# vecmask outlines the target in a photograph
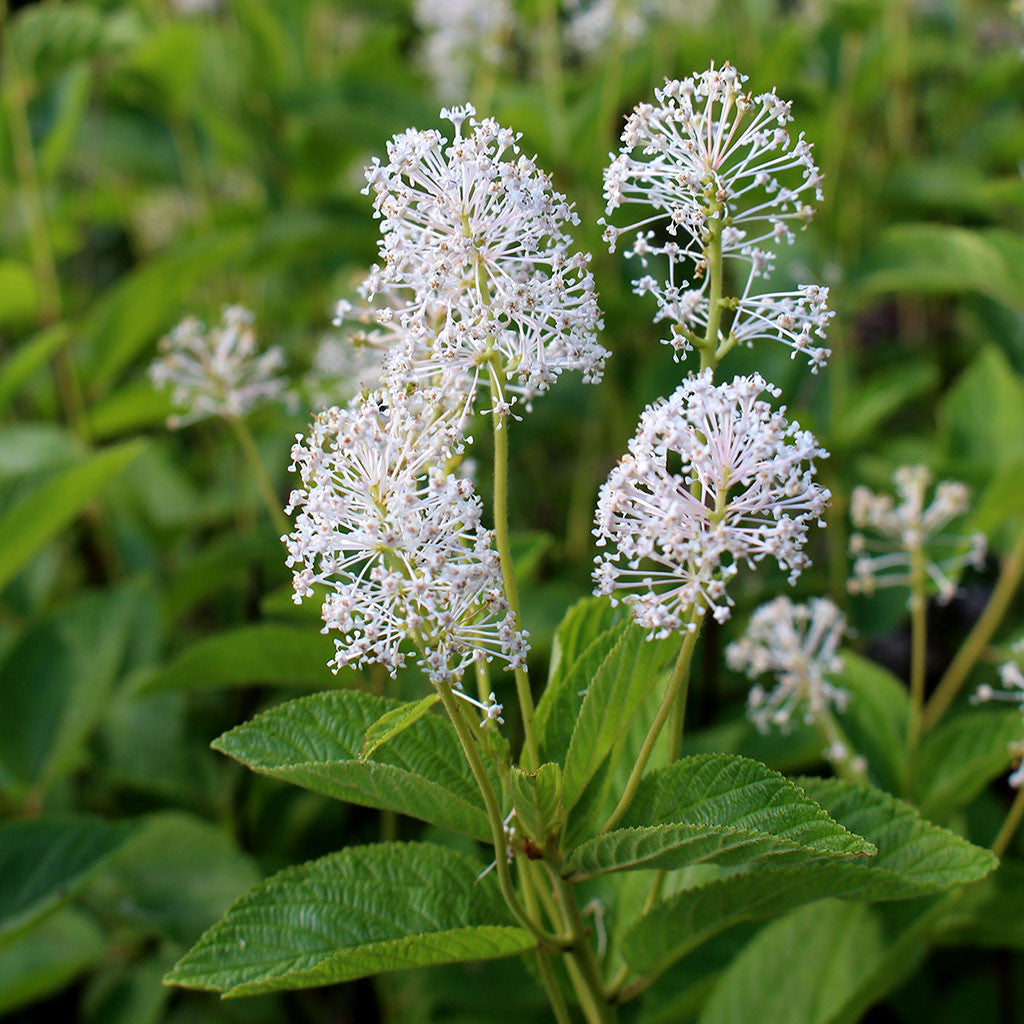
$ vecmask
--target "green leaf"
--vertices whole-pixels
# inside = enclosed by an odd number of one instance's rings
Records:
[[[1019,283],[1024,267],[1024,244],[1018,234],[1000,229],[975,230],[944,224],[897,224],[886,230],[880,242],[867,258],[857,285],[865,295],[894,293],[957,294],[976,292],[1019,311],[1024,309]]]
[[[228,732],[215,741],[212,746],[257,771],[331,797],[361,805],[396,811],[485,841],[492,835],[479,793],[451,722],[439,716],[423,716],[391,741],[374,761],[363,765],[358,759],[366,730],[399,703],[357,691],[331,691],[285,703]]]
[[[535,723],[541,757],[546,760],[561,763],[566,756],[573,727],[586,689],[601,663],[627,629],[627,623],[612,624],[613,609],[607,599],[587,598],[573,606],[556,630],[552,653],[548,683],[537,705]]]
[[[586,692],[573,729],[565,762],[563,793],[564,806],[567,812],[576,803],[655,684],[667,659],[680,643],[678,636],[662,641],[648,641],[644,629],[629,622],[620,638],[585,685]],[[575,669],[570,675],[570,680],[577,680]],[[589,666],[584,655],[583,664]]]
[[[807,793],[837,821],[876,845],[879,854],[868,863],[830,862],[744,872],[681,891],[641,916],[627,931],[622,948],[630,965],[639,973],[657,973],[707,939],[729,927],[745,921],[763,920],[826,897],[864,901],[912,899],[983,878],[998,863],[992,853],[922,819],[912,807],[879,790],[837,781],[807,778],[798,780]]]
[[[553,763],[544,763],[534,772],[529,772],[514,766],[510,770],[509,782],[517,819],[527,835],[542,845],[550,838],[558,835],[561,829],[563,816],[561,799],[562,775],[560,766]]]
[[[980,883],[965,891],[943,920],[939,941],[946,945],[993,947],[1024,950],[1024,863],[1003,860],[998,869]]]
[[[0,824],[0,940],[5,941],[32,925],[74,895],[96,869],[127,840],[133,830],[128,826],[82,816],[8,821]]]
[[[24,567],[45,543],[51,539],[69,523],[88,505],[135,459],[145,446],[145,440],[137,439],[100,450],[88,456],[21,500],[0,518],[0,587],[6,585],[20,569]]]
[[[49,358],[69,340],[69,330],[66,324],[58,324],[43,330],[18,345],[0,366],[0,411],[4,410],[15,396],[46,364]]]
[[[650,868],[673,870],[693,864],[709,862],[729,866],[751,863],[778,865],[875,854],[875,847],[835,822],[797,786],[760,763],[732,755],[712,754],[687,757],[645,776],[620,827],[581,844],[568,856],[567,867],[582,874]]]
[[[990,345],[981,349],[947,393],[939,410],[939,420],[943,445],[948,455],[949,465],[960,477],[976,484],[985,484],[995,472],[1024,463],[1024,385],[1004,354],[994,346]]]
[[[136,834],[111,858],[102,874],[91,883],[87,892],[93,905],[119,907],[119,916],[131,922],[147,934],[161,935],[186,946],[192,943],[223,914],[232,901],[261,880],[261,873],[252,860],[239,850],[237,843],[226,829],[183,812],[165,811],[141,820]]]
[[[529,950],[535,942],[528,932],[511,924],[491,878],[479,879],[479,866],[464,854],[427,843],[395,843],[350,848],[309,863],[287,869],[245,894],[171,971],[166,982],[236,996],[332,984],[377,973],[420,966],[505,957]]]
[[[895,790],[902,786],[909,701],[907,688],[885,668],[845,649],[842,654],[843,669],[833,677],[832,682],[847,692],[849,699],[848,706],[840,721],[852,748],[866,758],[872,776],[884,789]]]
[[[856,388],[835,416],[834,427],[830,436],[831,447],[837,450],[849,450],[861,445],[877,431],[884,422],[914,399],[935,387],[938,381],[938,373],[933,365],[924,363],[901,365],[900,374],[894,375],[887,371],[879,373]]]
[[[267,622],[246,626],[202,639],[183,651],[167,664],[154,670],[152,674],[139,682],[139,693],[150,693],[189,690],[206,690],[227,686],[263,684],[316,687],[338,686],[357,675],[352,671],[334,677],[326,664],[334,654],[334,641],[312,629]]]
[[[813,1024],[834,1024],[848,1002],[855,997],[866,978],[883,965],[890,952],[882,916],[875,907],[827,900],[797,910],[763,928],[721,974],[699,1018],[699,1024]]]
[[[143,590],[135,584],[103,592],[83,591],[74,601],[58,607],[23,631],[0,662],[0,761],[12,780],[17,779],[22,790],[13,794],[19,801],[26,798],[28,788],[36,787],[36,798],[49,785],[80,765],[88,738],[109,708],[116,679],[123,666],[134,634],[140,633],[146,607]]]
[[[1019,709],[981,709],[962,714],[941,724],[924,737],[915,759],[912,787],[915,799],[923,814],[942,819],[953,810],[970,802],[984,789],[987,784],[1006,770],[1013,760],[1009,745],[1024,738],[1024,726]]]
[[[31,267],[21,261],[9,258],[0,258],[0,325],[5,326],[30,323],[37,318],[39,305],[39,292]]]
[[[10,943],[0,948],[0,1015],[43,999],[63,989],[83,973],[100,964],[106,955],[108,943],[100,928],[86,915],[68,908],[55,913]]]
[[[378,748],[412,725],[429,712],[440,699],[438,693],[433,693],[419,701],[406,703],[385,713],[366,730],[363,746],[358,759],[364,764]]]

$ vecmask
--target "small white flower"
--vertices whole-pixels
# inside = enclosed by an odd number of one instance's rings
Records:
[[[842,713],[847,703],[847,692],[828,682],[828,677],[842,670],[842,661],[837,652],[846,630],[846,620],[839,608],[828,598],[813,598],[805,604],[796,604],[785,596],[780,596],[755,611],[742,638],[730,644],[726,650],[727,663],[733,670],[745,672],[751,680],[768,673],[774,678],[774,685],[769,691],[758,684],[751,689],[748,700],[748,715],[762,733],[774,726],[786,732],[798,714],[807,725],[816,722],[833,708]],[[845,762],[850,752],[832,747],[829,761]]]
[[[1024,716],[1024,674],[1020,665],[1024,659],[1024,638],[1013,644],[1012,651],[1014,659],[1003,664],[999,669],[1001,688],[996,688],[988,684],[980,685],[970,699],[974,704],[995,701],[1018,703]],[[1010,752],[1018,763],[1015,769],[1008,778],[1008,783],[1017,790],[1024,784],[1024,739],[1009,744]]]
[[[469,91],[474,71],[478,64],[496,65],[502,61],[506,52],[505,40],[513,26],[513,14],[506,0],[416,0],[414,7],[415,20],[425,34],[422,57],[427,69],[434,79],[438,94],[447,100],[466,95]]]
[[[637,232],[627,257],[636,257],[645,269],[651,260],[668,265],[665,274],[647,274],[633,282],[637,294],[652,294],[659,305],[655,321],[672,323],[667,341],[679,356],[702,342],[713,317],[718,327],[710,343],[722,352],[736,345],[750,345],[762,338],[776,339],[807,358],[814,373],[831,354],[823,343],[832,313],[827,308],[828,289],[808,284],[791,291],[762,292],[756,284],[772,272],[775,248],[794,239],[794,227],[805,227],[814,214],[813,203],[822,199],[821,176],[803,134],[793,141],[786,127],[791,120],[790,104],[771,92],[755,96],[742,90],[746,77],[728,64],[682,80],[669,80],[654,93],[658,104],[640,103],[626,121],[620,152],[605,171],[606,216],[623,206],[641,206],[640,217],[624,227],[606,225],[605,237],[613,251],[624,232]],[[714,237],[726,266],[735,266],[746,281],[732,294],[713,295],[708,267]]]
[[[819,522],[831,494],[813,480],[815,458],[828,456],[811,435],[759,397],[763,392],[778,395],[758,374],[715,385],[708,371],[685,381],[672,396],[648,406],[626,453],[600,490],[594,533],[600,547],[610,543],[612,550],[596,558],[596,592],[626,601],[635,619],[655,636],[665,636],[680,629],[689,610],[711,608],[717,621],[728,619],[732,603],[725,585],[743,563],[752,566],[771,555],[794,581],[809,561],[803,550],[809,523]]]
[[[284,366],[284,354],[278,346],[258,353],[252,313],[238,305],[223,309],[222,325],[207,330],[199,320],[191,317],[181,322],[159,343],[161,354],[149,368],[149,377],[156,388],[172,387],[171,400],[180,413],[169,418],[168,426],[181,427],[208,417],[238,418],[259,405],[272,400],[288,400],[286,379],[275,374]]]
[[[931,502],[927,504],[927,495],[933,476],[925,466],[902,466],[892,474],[896,495],[874,493],[863,485],[855,488],[851,497],[851,521],[858,531],[850,536],[850,553],[854,556],[853,575],[848,584],[851,593],[871,595],[878,588],[911,585],[912,563],[922,556],[926,575],[936,587],[940,602],[948,602],[957,591],[953,577],[965,566],[982,567],[987,545],[983,533],[965,537],[945,532],[945,528],[968,511],[971,493],[963,483],[942,480],[935,487]]]
[[[450,141],[436,131],[408,130],[389,142],[387,164],[376,160],[365,174],[383,234],[379,246],[381,261],[366,281],[369,298],[381,293],[397,312],[407,343],[396,359],[406,377],[451,385],[445,375],[457,374],[459,387],[473,391],[479,383],[493,388],[499,401],[507,401],[506,389],[527,399],[544,390],[565,370],[582,371],[585,381],[599,381],[607,353],[595,340],[602,323],[587,253],[573,252],[566,226],[579,223],[575,210],[533,161],[519,152],[519,135],[489,119],[477,121],[471,105],[441,112],[455,127]]]
[[[482,507],[470,481],[445,472],[444,465],[463,450],[460,426],[445,409],[443,396],[430,390],[397,394],[381,393],[362,396],[348,409],[331,408],[316,418],[307,439],[299,438],[292,451],[293,469],[301,473],[302,487],[292,492],[287,512],[295,515],[295,529],[285,540],[294,574],[295,603],[325,587],[322,609],[324,632],[340,632],[332,668],[378,661],[394,674],[404,663],[411,647],[432,680],[457,684],[466,667],[481,658],[499,657],[513,667],[522,665],[527,650],[526,633],[517,631],[503,594],[500,565],[490,532],[481,527]],[[481,709],[491,718],[494,704]]]

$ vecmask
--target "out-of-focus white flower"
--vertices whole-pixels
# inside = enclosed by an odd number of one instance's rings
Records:
[[[988,684],[981,684],[971,698],[972,703],[984,703],[994,701],[1011,702],[1019,705],[1024,715],[1024,674],[1020,665],[1024,659],[1024,639],[1017,641],[1012,648],[1014,659],[1000,666],[999,673],[1002,689],[996,688]],[[1019,789],[1024,783],[1024,739],[1010,744],[1010,752],[1019,763],[1008,779],[1011,786]]]
[[[810,433],[787,421],[783,410],[773,411],[761,394],[779,395],[758,373],[714,386],[709,371],[687,380],[668,398],[657,401],[646,409],[627,451],[600,490],[594,533],[599,545],[613,548],[596,559],[596,592],[627,602],[636,621],[658,637],[679,630],[692,608],[700,614],[709,607],[719,622],[729,618],[732,603],[725,586],[743,562],[751,566],[770,555],[795,579],[810,562],[803,550],[809,523],[819,521],[831,494],[814,481],[814,458],[828,456]]]
[[[240,306],[224,307],[221,325],[208,329],[196,318],[190,317],[178,324],[159,344],[161,354],[149,368],[149,377],[156,388],[170,387],[172,403],[181,412],[169,418],[168,426],[181,427],[208,417],[238,418],[258,405],[275,400],[289,401],[287,378],[275,375],[285,362],[282,350],[275,346],[263,352],[258,351],[252,313]]]
[[[355,336],[339,337],[324,334],[315,350],[312,366],[304,381],[313,409],[322,409],[335,405],[347,405],[357,394],[374,390],[380,385],[387,351]]]
[[[498,65],[505,56],[507,38],[513,26],[513,15],[507,0],[416,0],[414,11],[415,20],[425,34],[422,56],[427,69],[434,79],[438,95],[446,101],[469,95],[474,73],[480,64]]]
[[[681,25],[692,26],[704,23],[714,10],[714,0],[627,0],[567,0],[564,7],[568,16],[565,31],[565,38],[569,46],[586,58],[603,52],[617,41],[632,42],[640,38],[648,31],[671,30]]]
[[[983,533],[965,537],[944,532],[948,524],[969,511],[970,490],[961,482],[941,481],[935,487],[931,502],[927,504],[927,493],[933,478],[925,466],[902,466],[892,474],[897,498],[889,494],[877,494],[862,485],[855,488],[851,497],[851,521],[858,531],[851,535],[850,552],[854,556],[853,575],[848,584],[851,593],[872,594],[878,587],[911,586],[914,560],[921,558],[926,576],[936,586],[939,602],[947,602],[955,595],[956,586],[951,576],[966,566],[982,567],[987,544]]]
[[[323,633],[339,632],[332,668],[378,661],[394,674],[404,663],[410,647],[432,680],[457,683],[464,669],[476,660],[497,657],[517,668],[527,652],[526,634],[518,631],[503,595],[500,566],[490,532],[481,528],[481,504],[470,481],[445,473],[443,466],[462,449],[464,437],[435,390],[363,395],[348,409],[331,408],[316,418],[306,439],[299,437],[292,451],[293,469],[299,471],[303,485],[292,493],[287,513],[295,515],[295,529],[286,539],[297,604],[323,586]],[[490,718],[492,702],[481,710]]]
[[[519,153],[519,135],[489,119],[477,121],[471,106],[441,112],[455,127],[451,142],[436,131],[408,130],[389,142],[387,164],[376,160],[365,172],[383,234],[379,246],[382,262],[365,282],[369,298],[380,293],[397,312],[379,314],[383,322],[398,316],[407,341],[401,360],[410,377],[434,381],[453,373],[471,390],[481,383],[493,388],[495,403],[508,403],[507,390],[527,398],[546,389],[564,370],[580,370],[587,381],[599,381],[607,353],[596,341],[596,331],[603,327],[587,253],[572,252],[566,226],[578,223],[576,211],[533,160]]]
[[[775,685],[770,690],[756,684],[749,693],[748,715],[762,733],[775,726],[787,731],[795,716],[800,715],[805,723],[812,725],[833,709],[840,712],[845,710],[848,697],[846,691],[830,683],[827,677],[842,670],[842,660],[837,653],[846,629],[846,620],[839,608],[828,598],[813,598],[805,604],[797,604],[785,596],[780,596],[755,610],[742,638],[730,644],[726,650],[727,663],[733,670],[742,671],[752,680],[767,673],[774,677]]]
[[[638,258],[645,270],[651,261],[668,264],[665,273],[646,274],[633,283],[637,295],[653,294],[659,306],[654,322],[669,321],[672,327],[667,341],[679,356],[708,339],[719,355],[736,345],[749,345],[762,338],[776,339],[807,358],[814,373],[830,353],[822,343],[832,314],[827,308],[828,288],[810,285],[779,292],[759,290],[758,283],[772,272],[775,248],[794,239],[794,226],[805,227],[822,197],[820,174],[802,133],[794,142],[786,127],[792,119],[791,104],[771,92],[758,95],[742,91],[746,78],[728,64],[682,80],[669,80],[654,93],[658,104],[640,103],[626,121],[621,150],[605,171],[606,216],[623,206],[641,206],[641,216],[626,227],[606,226],[605,237],[613,251],[622,233],[637,232],[627,256]],[[737,292],[719,291],[730,267],[737,268],[744,280]],[[725,267],[709,273],[713,260]]]
[[[221,5],[221,0],[170,0],[171,6],[176,13],[186,16],[196,15],[213,12],[219,9]]]

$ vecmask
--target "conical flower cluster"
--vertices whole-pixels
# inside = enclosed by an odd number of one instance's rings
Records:
[[[621,234],[636,232],[627,256],[638,258],[645,270],[652,261],[661,269],[634,281],[636,294],[653,294],[659,307],[654,320],[670,322],[668,342],[680,355],[695,347],[709,347],[720,355],[732,347],[770,337],[805,355],[815,373],[830,353],[823,343],[829,318],[828,289],[813,284],[786,291],[764,291],[758,283],[772,272],[776,247],[794,240],[794,227],[807,225],[821,196],[821,176],[803,134],[794,141],[786,127],[792,119],[790,104],[772,92],[756,95],[743,91],[745,77],[728,64],[682,80],[669,80],[655,92],[656,104],[640,103],[626,121],[620,152],[605,171],[606,217],[625,205],[639,207],[637,219],[622,227],[606,225],[605,237],[613,251]],[[722,273],[743,281],[731,292],[722,291]]]
[[[645,410],[628,450],[600,490],[594,533],[600,546],[611,545],[613,549],[598,557],[594,576],[598,592],[627,602],[636,621],[659,637],[681,629],[688,611],[711,609],[718,622],[729,618],[732,603],[725,586],[742,564],[754,565],[770,555],[794,580],[809,561],[803,550],[809,523],[820,521],[830,493],[814,481],[814,459],[826,455],[811,434],[786,420],[784,410],[774,411],[761,394],[779,394],[758,374],[715,385],[708,371],[685,381],[669,398],[657,401]]]
[[[1018,704],[1024,716],[1024,673],[1021,666],[1024,661],[1024,639],[1017,641],[1012,647],[1014,658],[999,667],[1000,689],[987,684],[980,685],[971,699],[973,703],[1006,702]],[[1024,786],[1024,737],[1010,745],[1010,752],[1017,762],[1017,766],[1007,779],[1012,788],[1018,789]],[[1022,732],[1024,732],[1024,720],[1022,720]]]
[[[464,441],[459,426],[444,410],[440,395],[428,390],[409,393],[383,392],[360,397],[349,409],[331,408],[316,419],[307,438],[299,438],[292,451],[293,469],[301,475],[302,487],[292,492],[288,513],[295,513],[295,529],[286,539],[297,604],[320,590],[325,632],[339,632],[332,667],[378,662],[395,674],[411,651],[434,681],[458,681],[466,666],[479,659],[497,657],[515,667],[521,664],[527,649],[525,634],[517,631],[503,595],[501,572],[491,533],[481,527],[482,507],[470,481],[445,472],[445,463],[461,450]]]
[[[828,681],[829,676],[842,670],[842,661],[837,653],[846,629],[846,620],[839,608],[827,598],[813,598],[805,604],[796,604],[783,595],[757,608],[751,618],[745,634],[726,648],[726,659],[730,668],[744,672],[752,680],[769,673],[776,682],[770,690],[756,684],[751,690],[748,701],[748,715],[761,732],[766,732],[773,726],[785,731],[797,715],[808,725],[820,719],[831,709],[843,712],[847,703],[847,692]]]
[[[239,306],[224,307],[221,325],[207,329],[202,322],[192,316],[184,320],[159,342],[161,356],[150,365],[149,376],[155,387],[171,389],[171,401],[179,412],[169,418],[168,426],[181,427],[209,417],[238,418],[262,403],[287,398],[288,380],[276,374],[284,365],[284,354],[278,346],[259,353],[252,312]]]
[[[925,466],[902,466],[893,473],[895,495],[875,493],[863,486],[856,487],[851,496],[851,520],[857,531],[851,536],[850,550],[855,559],[848,587],[852,593],[870,594],[880,587],[911,586],[914,562],[919,558],[924,572],[936,589],[940,602],[950,601],[956,591],[954,577],[966,566],[982,567],[987,544],[985,536],[980,533],[967,537],[945,531],[950,523],[966,514],[970,501],[970,490],[961,482],[943,481],[936,484],[930,503],[927,494],[934,478]]]
[[[566,228],[579,222],[574,209],[533,159],[519,153],[519,135],[490,119],[476,120],[471,106],[442,111],[455,130],[451,140],[434,131],[408,130],[388,143],[386,164],[376,159],[365,175],[381,225],[380,263],[365,283],[369,296],[384,293],[405,335],[404,367],[408,377],[449,383],[449,374],[456,373],[461,387],[491,386],[495,403],[509,403],[506,390],[528,398],[547,389],[564,370],[581,371],[586,381],[599,381],[607,353],[595,340],[602,323],[587,253],[574,252]]]

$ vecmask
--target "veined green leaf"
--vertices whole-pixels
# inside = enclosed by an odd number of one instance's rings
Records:
[[[343,801],[400,812],[485,841],[491,838],[490,827],[477,788],[452,725],[440,716],[423,716],[381,749],[375,761],[364,764],[358,760],[366,731],[388,711],[400,706],[398,702],[356,691],[330,691],[282,704],[221,736],[212,746],[256,771]]]
[[[403,968],[509,956],[531,949],[535,941],[527,931],[512,925],[491,878],[478,879],[480,865],[454,850],[424,843],[393,843],[351,848],[281,872],[244,895],[171,971],[166,982],[236,996],[324,985]]]
[[[663,641],[650,641],[641,627],[629,622],[616,643],[586,685],[586,692],[574,726],[565,762],[563,789],[563,802],[566,812],[570,810],[593,778],[616,742],[626,729],[632,717],[656,683],[667,659],[681,642],[675,636]],[[570,681],[576,677],[575,669],[570,675]]]
[[[944,919],[939,941],[944,944],[962,946],[998,947],[1019,950],[1024,949],[1024,863],[1003,860],[999,868],[978,885],[965,892]]]
[[[21,500],[0,518],[0,587],[5,586],[15,574],[28,563],[41,547],[69,523],[115,478],[136,458],[146,444],[144,440],[137,439],[103,449],[89,455]]]
[[[916,898],[984,877],[998,862],[991,852],[922,819],[912,807],[876,789],[831,780],[809,779],[798,780],[809,796],[845,827],[875,844],[879,853],[866,864],[853,861],[818,863],[746,872],[683,891],[655,906],[632,925],[624,938],[623,951],[631,966],[640,973],[657,973],[704,941],[728,927],[744,921],[763,920],[826,897],[868,901]]]
[[[677,869],[695,863],[709,862],[732,866],[756,861],[777,865],[875,854],[875,846],[835,822],[800,788],[758,762],[724,753],[688,757],[645,776],[620,827],[581,844],[568,856],[568,868],[584,874],[647,868]]]
[[[528,836],[543,844],[546,840],[560,831],[562,822],[561,788],[562,776],[560,765],[552,763],[545,763],[534,772],[528,772],[514,766],[510,770],[509,782],[517,819]]]
[[[338,686],[354,676],[354,672],[333,676],[326,664],[334,653],[334,642],[313,629],[267,622],[247,626],[205,638],[188,647],[169,662],[139,682],[139,693],[152,693],[183,690],[205,690],[223,686],[265,684],[319,687]]]
[[[364,763],[368,760],[378,748],[412,725],[429,712],[440,699],[439,695],[435,692],[418,701],[403,704],[386,712],[366,730],[364,741],[359,760]]]
[[[541,759],[562,764],[567,753],[574,725],[586,691],[602,662],[629,627],[627,622],[611,625],[612,609],[606,600],[599,601],[589,599],[576,605],[556,631],[549,681],[537,705],[535,722]]]
[[[925,736],[917,753],[913,786],[916,802],[924,814],[939,818],[974,799],[990,781],[1006,770],[1013,759],[1008,745],[1024,738],[1024,726],[1019,709],[974,709],[943,723]]]
[[[133,831],[132,827],[83,816],[8,821],[0,824],[0,940],[5,942],[37,921],[71,897],[97,868],[126,841]]]

